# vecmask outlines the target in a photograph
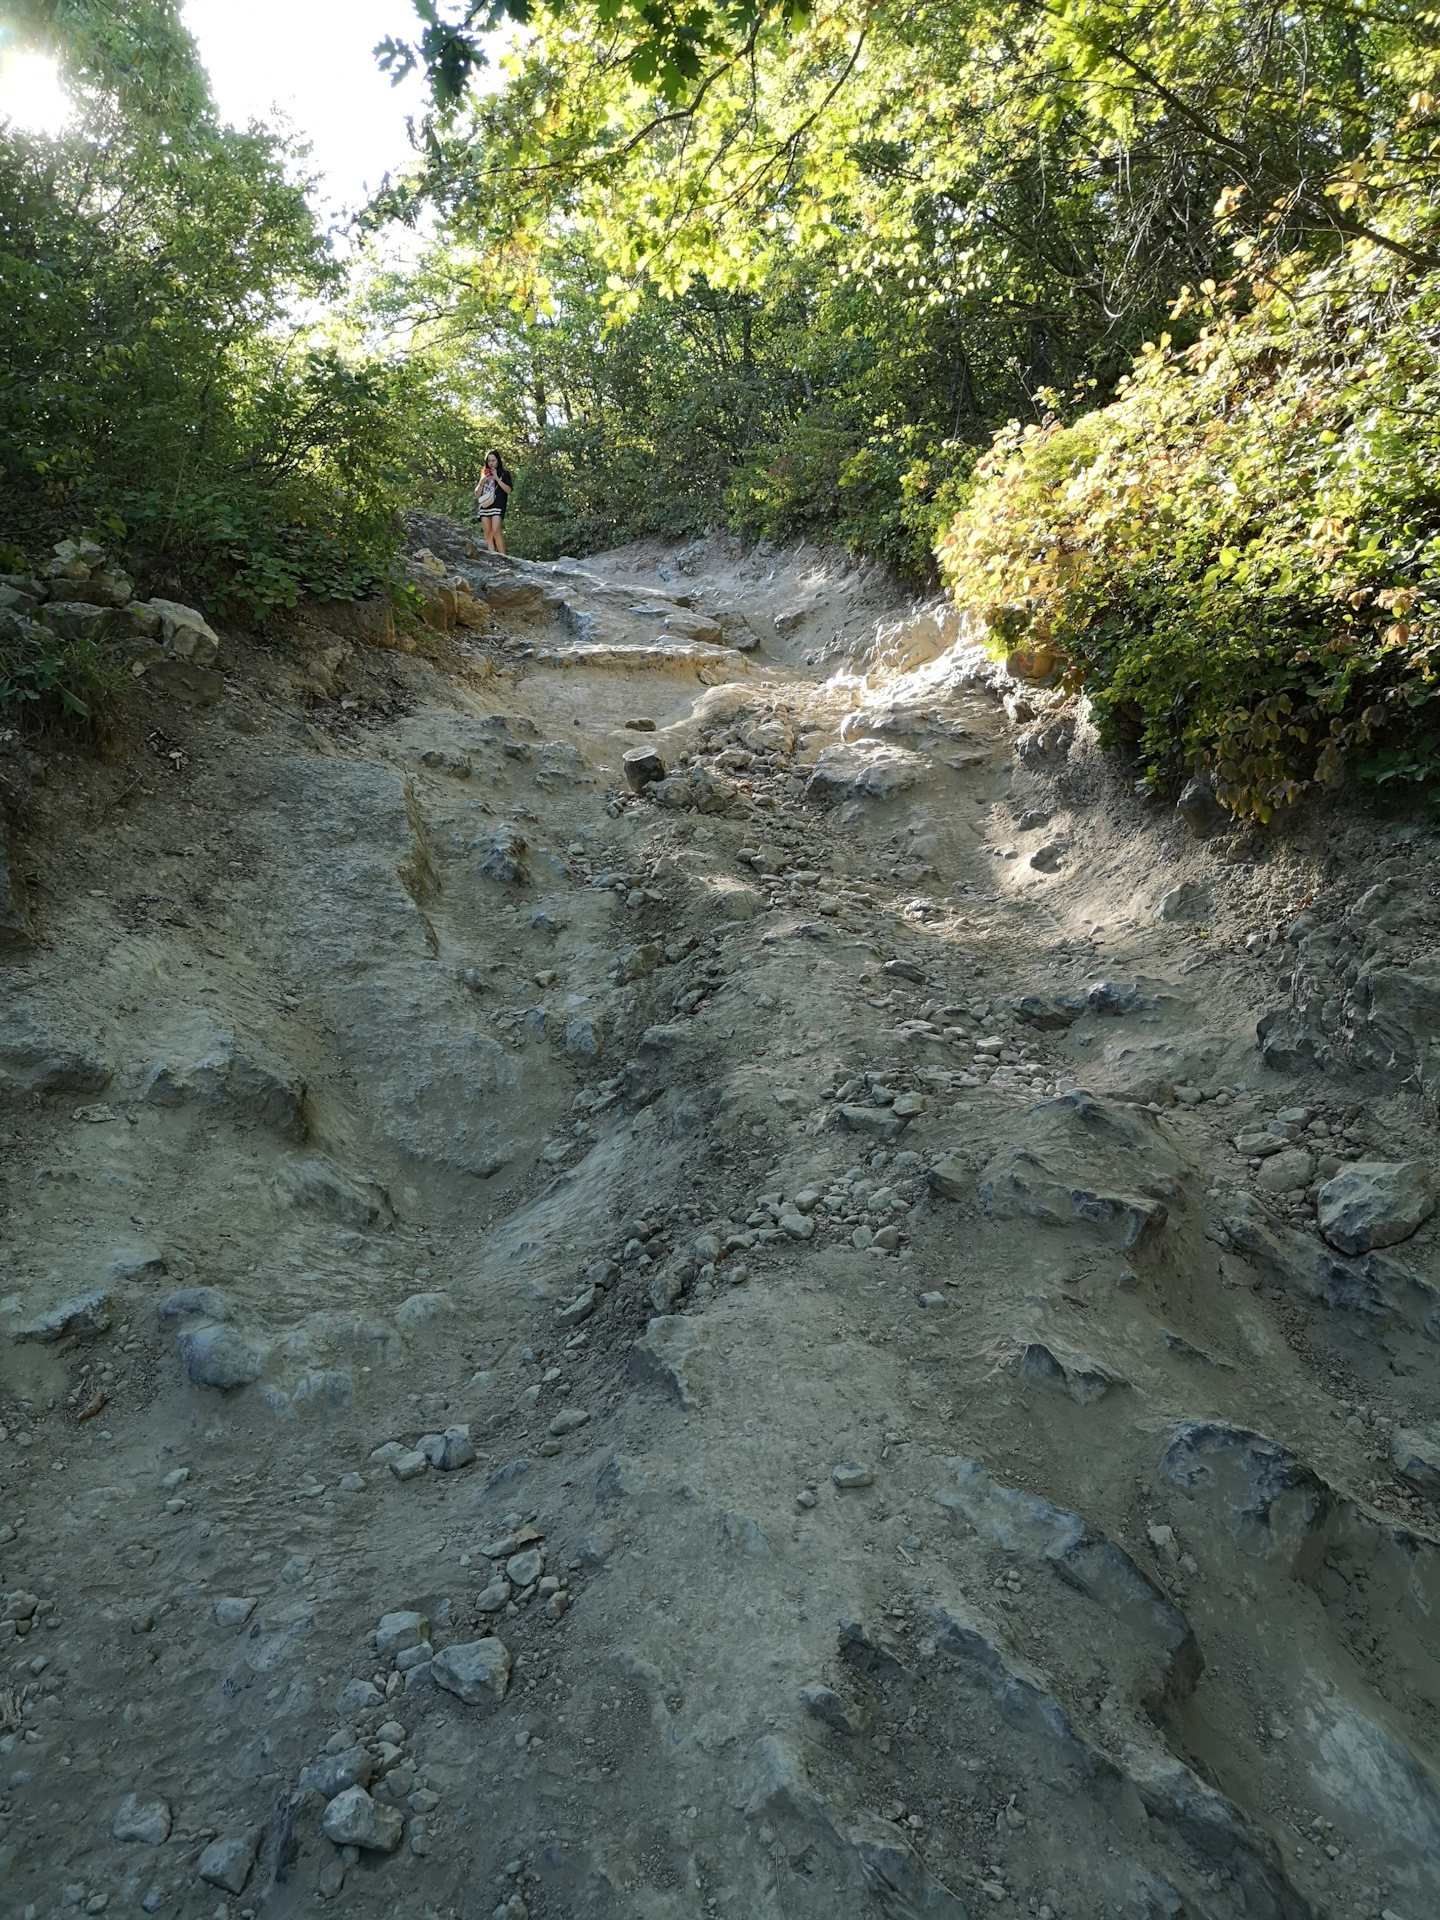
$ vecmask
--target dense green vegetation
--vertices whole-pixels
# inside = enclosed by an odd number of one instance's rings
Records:
[[[288,177],[286,148],[269,131],[222,126],[172,0],[116,9],[98,3],[33,6],[35,31],[48,30],[81,106],[73,132],[47,140],[0,127],[0,535],[32,555],[79,529],[93,530],[142,577],[204,595],[215,610],[261,616],[306,594],[348,595],[375,589],[388,571],[397,506],[475,457],[468,422],[423,360],[355,351],[315,317],[341,290],[339,269],[301,189]]]
[[[1435,649],[1437,295],[1440,277],[1434,12],[1312,0],[1281,8],[1215,0],[988,6],[921,5],[693,12],[690,66],[653,40],[654,19],[582,4],[543,17],[500,93],[474,99],[453,83],[467,56],[462,16],[431,19],[449,61],[423,174],[389,203],[403,217],[419,197],[446,212],[445,247],[523,314],[553,318],[545,393],[566,395],[559,432],[538,411],[524,423],[560,500],[604,498],[618,526],[643,520],[645,475],[674,474],[657,496],[673,519],[724,511],[735,526],[779,536],[821,530],[921,573],[935,543],[956,597],[987,612],[996,645],[1040,644],[1094,700],[1107,739],[1136,751],[1153,786],[1211,767],[1227,805],[1263,816],[1351,762],[1379,789],[1436,776]],[[716,348],[745,316],[744,360]],[[604,358],[630,378],[586,384]]]
[[[511,546],[540,556],[725,522],[755,536],[833,538],[924,579],[940,560],[958,596],[990,613],[994,643],[1043,642],[1158,787],[1211,765],[1229,805],[1264,814],[1356,758],[1380,788],[1431,776],[1440,761],[1432,704],[1437,218],[1436,64],[1440,14],[1380,0],[1074,0],[870,0],[867,4],[702,0],[678,10],[620,0],[420,0],[381,58],[427,68],[434,101],[412,168],[369,211],[372,232],[405,222],[428,235],[417,265],[340,273],[272,135],[221,127],[170,0],[114,12],[94,0],[24,0],[31,29],[58,40],[86,104],[80,131],[61,143],[5,139],[0,161],[0,276],[23,293],[0,313],[0,474],[6,525],[22,534],[120,527],[131,559],[259,616],[305,592],[357,592],[381,580],[403,505],[465,507],[477,452],[495,440],[520,473]],[[486,30],[504,16],[530,23],[489,90],[477,86]]]
[[[1279,263],[1269,277],[1179,302],[1204,316],[1199,340],[1181,352],[1162,334],[1105,409],[999,436],[940,548],[948,580],[1008,644],[1050,651],[1092,695],[1105,739],[1139,747],[1154,782],[1172,785],[1187,767],[1213,766],[1219,796],[1235,810],[1267,817],[1311,781],[1333,778],[1351,756],[1378,785],[1435,775],[1440,649],[1440,273],[1412,275],[1367,240],[1316,268],[1302,257]],[[1394,231],[1420,241],[1428,228],[1407,195]]]

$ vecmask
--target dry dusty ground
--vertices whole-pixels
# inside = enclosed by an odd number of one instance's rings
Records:
[[[473,562],[457,529],[419,529],[492,605],[489,628],[416,655],[359,648],[309,625],[267,648],[231,639],[224,699],[197,709],[149,696],[132,747],[111,764],[39,756],[12,849],[35,935],[0,971],[0,1901],[4,1915],[688,1916],[1433,1916],[1440,1908],[1437,1341],[1432,1039],[1440,1030],[1433,840],[1334,803],[1280,829],[1193,838],[1183,820],[1126,792],[1072,708],[997,680],[938,615],[822,554],[642,548],[555,568]],[[672,774],[658,796],[624,789],[621,754],[651,745]]]

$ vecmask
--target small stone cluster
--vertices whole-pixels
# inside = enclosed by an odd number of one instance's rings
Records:
[[[57,542],[49,558],[31,573],[0,575],[0,619],[15,637],[56,638],[70,642],[87,640],[111,646],[136,678],[147,676],[159,684],[212,700],[218,698],[224,682],[216,669],[220,639],[197,609],[165,598],[136,599],[132,579],[107,563],[106,550],[90,539]]]

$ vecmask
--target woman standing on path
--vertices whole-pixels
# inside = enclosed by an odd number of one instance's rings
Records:
[[[513,484],[513,477],[502,461],[498,451],[492,449],[485,456],[484,469],[475,490],[477,513],[489,550],[504,555],[506,551],[503,528],[505,514]]]

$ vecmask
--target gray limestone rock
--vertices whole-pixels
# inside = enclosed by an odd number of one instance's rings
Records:
[[[1348,1260],[1311,1235],[1301,1233],[1278,1222],[1250,1195],[1240,1194],[1222,1225],[1236,1249],[1271,1278],[1310,1301],[1378,1325],[1393,1316],[1430,1340],[1440,1339],[1440,1289],[1381,1253],[1370,1253]]]
[[[510,1557],[507,1561],[505,1571],[508,1578],[516,1589],[523,1589],[539,1579],[544,1571],[544,1555],[539,1549],[532,1547]]]
[[[1166,891],[1159,904],[1159,918],[1166,922],[1191,922],[1202,918],[1210,909],[1210,898],[1206,889],[1195,882],[1186,880]]]
[[[1078,1089],[1033,1109],[1027,1146],[1002,1149],[980,1176],[980,1194],[988,1212],[1001,1219],[1030,1218],[1055,1227],[1092,1226],[1127,1250],[1149,1239],[1165,1225],[1169,1210],[1159,1197],[1178,1198],[1181,1165],[1171,1144],[1151,1115],[1104,1101]]]
[[[152,1105],[175,1108],[194,1101],[223,1112],[239,1126],[260,1128],[301,1143],[308,1133],[303,1111],[306,1084],[296,1071],[263,1046],[238,1047],[232,1033],[201,1021],[175,1050],[150,1065],[143,1082],[142,1098]]]
[[[974,1176],[962,1156],[948,1155],[926,1171],[926,1182],[931,1191],[941,1198],[956,1201],[961,1200],[973,1189]]]
[[[202,1880],[226,1892],[237,1895],[243,1891],[254,1865],[259,1839],[258,1831],[252,1830],[242,1835],[218,1838],[205,1847],[198,1859],[197,1870]]]
[[[1317,1199],[1317,1217],[1321,1232],[1330,1243],[1345,1254],[1358,1254],[1406,1240],[1436,1208],[1435,1182],[1429,1166],[1419,1160],[1396,1163],[1373,1161],[1355,1161],[1321,1186]]]
[[[185,1328],[177,1336],[177,1350],[186,1375],[193,1384],[227,1391],[252,1383],[259,1377],[270,1352],[269,1343],[230,1325],[220,1324]]]
[[[154,1846],[162,1845],[170,1834],[172,1822],[170,1807],[163,1799],[146,1800],[134,1794],[129,1794],[121,1801],[112,1825],[112,1835],[117,1841],[128,1842],[132,1841]]]
[[[0,1092],[39,1093],[98,1093],[108,1084],[112,1071],[92,1045],[60,1037],[23,1006],[13,1006],[0,1013]]]
[[[1289,1148],[1265,1157],[1256,1177],[1256,1183],[1262,1191],[1278,1193],[1302,1189],[1308,1185],[1315,1171],[1315,1158],[1308,1150],[1301,1148]]]
[[[857,1464],[847,1462],[836,1465],[832,1470],[831,1478],[836,1488],[843,1491],[864,1489],[874,1485],[874,1475],[871,1470]]]
[[[629,750],[622,757],[622,771],[627,784],[634,792],[641,792],[646,786],[665,780],[667,770],[663,759],[658,750],[650,745]]]
[[[376,1803],[361,1785],[355,1785],[344,1790],[330,1800],[322,1820],[322,1831],[336,1846],[354,1846],[369,1851],[391,1853],[398,1847],[403,1832],[404,1818],[397,1808]]]
[[[1440,1423],[1422,1431],[1400,1428],[1393,1434],[1390,1452],[1391,1465],[1398,1476],[1428,1495],[1440,1494]]]
[[[1019,997],[1008,1003],[1019,1020],[1043,1031],[1060,1031],[1070,1028],[1085,1010],[1086,1004],[1083,994],[1053,995],[1032,992]]]
[[[1033,1341],[1026,1345],[1020,1358],[1019,1371],[1022,1377],[1055,1386],[1080,1405],[1089,1405],[1105,1396],[1110,1390],[1128,1384],[1120,1374],[1104,1363],[1048,1343]]]
[[[167,599],[153,598],[141,605],[159,618],[160,636],[166,655],[196,668],[214,667],[219,651],[219,637],[196,609]]]
[[[694,1321],[684,1316],[660,1316],[649,1320],[646,1333],[631,1348],[627,1364],[627,1375],[632,1384],[644,1387],[659,1387],[687,1410],[696,1404],[686,1370],[701,1337]]]
[[[853,1735],[864,1731],[870,1717],[864,1709],[852,1706],[831,1688],[818,1684],[802,1686],[800,1698],[807,1714],[843,1734]]]
[[[491,1636],[470,1643],[451,1646],[438,1654],[433,1661],[433,1674],[436,1684],[460,1698],[466,1705],[498,1704],[506,1697],[511,1669],[511,1655],[498,1637]]]
[[[880,1143],[888,1144],[898,1139],[907,1123],[904,1118],[896,1116],[892,1108],[868,1107],[842,1103],[834,1108],[836,1122],[843,1130],[863,1135]]]
[[[881,741],[867,740],[825,747],[818,756],[805,791],[811,798],[838,801],[863,798],[890,799],[921,782],[927,772],[927,762],[914,753]]]
[[[383,1696],[369,1680],[355,1679],[347,1683],[338,1697],[337,1705],[343,1712],[360,1712],[379,1705]]]
[[[1215,1525],[1244,1551],[1265,1559],[1274,1558],[1293,1571],[1316,1528],[1331,1508],[1333,1497],[1322,1481],[1292,1453],[1272,1440],[1221,1421],[1187,1420],[1176,1426],[1162,1461],[1163,1471],[1194,1503],[1197,1524],[1203,1520]]]
[[[221,1290],[211,1287],[183,1288],[166,1296],[156,1307],[156,1316],[162,1327],[171,1322],[198,1318],[215,1322],[227,1322],[233,1319],[235,1310],[232,1302]]]
[[[455,1471],[475,1462],[476,1454],[468,1425],[457,1425],[446,1428],[443,1433],[423,1436],[418,1446],[434,1468],[443,1472]]]
[[[883,1911],[926,1915],[931,1920],[968,1920],[968,1909],[948,1888],[930,1875],[914,1845],[899,1825],[865,1813],[847,1832],[847,1839],[854,1850],[865,1886],[875,1895]]]
[[[692,782],[678,775],[669,775],[664,778],[650,783],[648,788],[651,798],[667,809],[675,811],[685,811],[694,805],[695,793]]]
[[[1234,816],[1216,799],[1212,790],[1202,779],[1191,779],[1182,791],[1176,803],[1176,811],[1185,822],[1192,836],[1203,840],[1228,829]]]
[[[377,1652],[383,1658],[390,1658],[404,1650],[418,1645],[430,1638],[430,1622],[423,1613],[415,1610],[398,1610],[382,1616],[375,1634]]]
[[[334,1754],[327,1754],[301,1769],[298,1786],[302,1792],[318,1792],[328,1801],[352,1787],[368,1788],[374,1769],[374,1763],[368,1749],[358,1744]]]
[[[1029,1554],[1048,1566],[1068,1585],[1085,1594],[1119,1621],[1128,1644],[1148,1666],[1143,1684],[1150,1698],[1172,1700],[1188,1698],[1203,1669],[1203,1660],[1187,1619],[1167,1596],[1120,1546],[1091,1530],[1083,1518],[1026,1493],[993,1481],[975,1461],[957,1457],[946,1461],[951,1480],[935,1496],[939,1505],[960,1515],[976,1531],[1008,1553]]]
[[[95,1339],[107,1332],[112,1324],[112,1304],[110,1296],[101,1290],[63,1301],[34,1319],[16,1326],[11,1337],[18,1344],[52,1345],[64,1339]]]
[[[278,1167],[274,1183],[277,1196],[289,1207],[314,1212],[355,1228],[363,1228],[390,1214],[389,1198],[383,1186],[371,1177],[345,1175],[322,1155],[309,1153],[288,1156]]]
[[[563,1039],[565,1052],[575,1058],[590,1059],[598,1056],[603,1044],[603,1026],[596,1018],[588,1016],[578,1016],[566,1022]]]
[[[595,1309],[596,1301],[596,1290],[593,1285],[588,1287],[574,1300],[557,1314],[557,1325],[566,1328],[573,1327],[588,1319]]]

